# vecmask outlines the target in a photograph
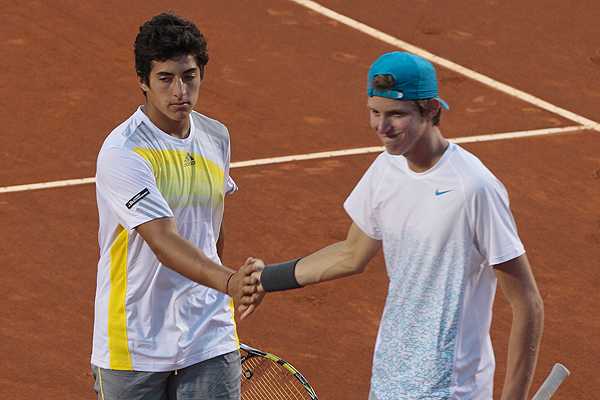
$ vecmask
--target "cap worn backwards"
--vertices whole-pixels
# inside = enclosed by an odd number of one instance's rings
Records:
[[[443,108],[449,109],[448,104],[438,96],[438,85],[435,68],[430,62],[421,57],[410,53],[397,51],[384,54],[377,59],[371,66],[368,73],[368,97],[376,96],[400,100],[418,100],[435,99],[439,101]],[[378,76],[391,76],[393,79],[391,86],[385,89],[380,89],[373,87],[373,79]]]

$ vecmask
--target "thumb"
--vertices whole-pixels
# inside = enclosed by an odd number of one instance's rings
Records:
[[[243,312],[241,316],[240,315],[240,320],[243,320],[254,312],[255,308],[256,308],[254,304],[252,304],[244,311]]]

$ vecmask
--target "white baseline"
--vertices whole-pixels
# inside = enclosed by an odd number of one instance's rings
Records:
[[[237,162],[231,163],[231,168],[238,168],[277,164],[282,163],[298,161],[331,158],[336,157],[374,153],[382,152],[384,147],[378,146],[367,147],[333,151],[294,155]],[[470,143],[503,140],[520,138],[551,135],[563,133],[572,133],[590,129],[586,126],[569,126],[571,127],[551,128],[534,130],[503,133],[455,138],[449,138],[450,141],[457,143]],[[95,177],[72,179],[39,183],[0,187],[0,194],[5,193],[29,191],[44,189],[82,185],[95,183]]]

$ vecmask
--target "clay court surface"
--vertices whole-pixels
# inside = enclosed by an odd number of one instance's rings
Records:
[[[1,1],[0,52],[4,61],[0,83],[0,242],[0,294],[0,399],[94,399],[89,368],[97,255],[97,219],[94,184],[8,192],[6,188],[18,185],[94,177],[97,151],[107,133],[133,112],[142,99],[133,68],[132,43],[140,23],[154,14],[170,9],[197,22],[208,38],[211,58],[197,110],[224,122],[231,129],[233,162],[380,145],[367,126],[365,83],[368,66],[378,54],[398,48],[292,1],[60,1]],[[534,391],[555,362],[563,362],[572,372],[555,399],[598,399],[600,274],[600,38],[600,4],[592,0],[572,3],[554,0],[514,2],[461,0],[452,2],[381,0],[377,2],[324,0],[320,4],[382,32],[559,107],[552,110],[539,101],[527,101],[452,70],[438,66],[442,97],[452,106],[441,121],[445,136],[456,138],[551,129],[548,135],[461,144],[481,158],[509,189],[514,214],[545,302],[546,324]],[[378,256],[363,275],[268,297],[258,312],[238,325],[241,341],[285,357],[306,375],[322,399],[367,399],[372,351],[387,284],[382,257]],[[225,264],[238,267],[249,254],[274,262],[302,255],[343,238],[350,222],[340,205],[377,153],[235,168],[231,171],[241,190],[226,203]],[[498,289],[492,328],[497,361],[496,398],[500,396],[505,368],[507,339],[511,318],[510,308]]]

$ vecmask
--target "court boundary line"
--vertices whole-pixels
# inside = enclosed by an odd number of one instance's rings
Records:
[[[586,130],[592,130],[600,132],[600,123],[579,115],[470,69],[436,55],[416,46],[385,33],[326,7],[312,0],[288,0],[294,3],[345,25],[386,43],[418,55],[436,64],[487,86],[581,125],[561,128],[552,128],[485,135],[449,139],[457,143],[468,143],[548,135]],[[231,168],[266,165],[305,160],[328,158],[343,156],[373,153],[382,151],[384,147],[376,146],[325,152],[286,156],[237,162],[231,163]],[[95,177],[84,178],[0,187],[0,194],[73,186],[95,183]]]
[[[370,26],[337,12],[311,0],[288,0],[349,27],[359,31],[383,42],[420,56],[438,65],[499,91],[572,121],[587,127],[588,129],[600,132],[600,123],[587,118],[557,106],[542,99],[503,83],[490,77],[433,54],[421,48],[378,30]]]
[[[236,162],[230,164],[230,169],[278,164],[297,161],[334,158],[338,157],[354,155],[360,155],[381,152],[385,149],[381,146],[374,146],[349,149],[284,156]],[[590,129],[587,126],[580,125],[574,126],[511,132],[453,138],[447,138],[452,142],[460,144],[463,143],[474,143],[522,138],[554,135],[564,133],[574,133]],[[0,194],[5,193],[11,193],[46,189],[76,186],[95,183],[95,177],[71,179],[0,187]]]

